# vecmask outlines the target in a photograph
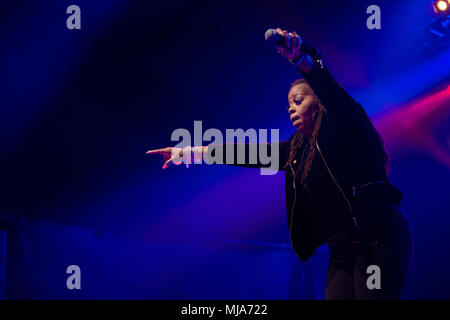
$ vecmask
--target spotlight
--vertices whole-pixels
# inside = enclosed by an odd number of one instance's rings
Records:
[[[450,4],[450,0],[436,0],[434,1],[433,2],[433,8],[436,14],[448,14],[450,10],[449,9]]]
[[[440,11],[444,11],[447,10],[448,6],[447,2],[446,2],[442,0],[441,0],[437,2],[437,7]]]

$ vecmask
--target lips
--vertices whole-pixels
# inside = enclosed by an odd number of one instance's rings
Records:
[[[299,117],[298,115],[295,115],[291,117],[291,119],[292,123],[293,123],[300,118]]]

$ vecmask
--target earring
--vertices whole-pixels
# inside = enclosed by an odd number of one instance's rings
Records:
[[[319,111],[315,111],[312,115],[312,119],[314,123],[316,123],[319,113]]]

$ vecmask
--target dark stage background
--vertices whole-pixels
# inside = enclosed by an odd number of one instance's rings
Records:
[[[450,49],[448,37],[432,43],[426,24],[435,16],[429,1],[410,0],[386,1],[220,1],[46,0],[42,1],[3,1],[0,5],[0,212],[24,219],[31,258],[32,296],[46,298],[266,298],[279,299],[312,297],[302,293],[286,294],[285,288],[271,290],[282,283],[286,283],[294,265],[301,264],[299,270],[311,270],[324,275],[327,257],[323,250],[304,266],[290,251],[285,209],[283,172],[273,176],[260,176],[259,170],[220,166],[179,166],[161,170],[162,158],[145,156],[146,150],[174,145],[170,140],[173,129],[184,128],[193,131],[194,120],[202,120],[204,130],[211,128],[279,128],[282,140],[294,133],[285,108],[290,83],[298,77],[295,69],[264,41],[264,31],[277,26],[300,33],[303,39],[324,53],[324,61],[338,81],[364,106],[382,135],[391,156],[391,180],[405,192],[404,207],[415,231],[415,246],[411,275],[403,297],[409,299],[450,299],[449,189],[450,185]],[[85,291],[80,293],[38,288],[65,286],[65,265],[78,262],[87,266]],[[381,6],[382,30],[368,30],[366,8],[372,4]],[[71,3],[81,7],[81,30],[68,30],[66,9]],[[314,277],[304,272],[293,278],[300,287]],[[89,270],[104,270],[110,272],[101,279],[89,275]],[[322,298],[316,291],[324,284],[316,279],[313,298]],[[269,274],[262,271],[268,264],[273,268]],[[233,280],[243,284],[225,288]],[[114,287],[108,279],[119,278]],[[259,270],[251,281],[249,275]],[[186,276],[187,269],[196,271]]]

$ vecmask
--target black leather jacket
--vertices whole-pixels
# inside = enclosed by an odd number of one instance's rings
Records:
[[[342,222],[341,228],[352,228],[356,237],[371,241],[381,232],[382,224],[374,223],[382,217],[381,203],[392,202],[400,205],[402,192],[389,183],[386,168],[387,156],[381,139],[365,111],[333,78],[321,61],[317,60],[311,73],[302,73],[327,111],[323,115],[317,139],[315,156],[307,179],[302,187],[305,192],[301,192],[299,184],[299,176],[293,175],[301,161],[297,158],[285,168],[290,152],[290,142],[294,134],[286,141],[279,142],[279,170],[285,170],[287,216],[293,248],[302,261],[306,261],[326,239],[327,231],[320,216],[325,215],[340,215]],[[262,163],[248,164],[247,158],[244,164],[231,164],[248,167],[264,167]],[[325,188],[328,196],[323,197]],[[324,172],[328,175],[326,180],[323,176]],[[305,193],[310,198],[306,202]],[[223,153],[226,157],[226,147]]]

